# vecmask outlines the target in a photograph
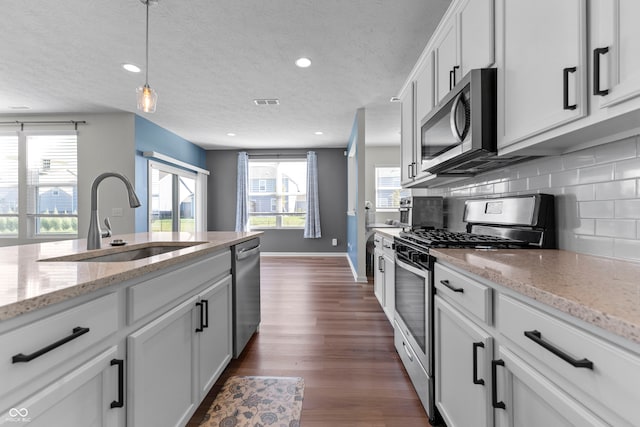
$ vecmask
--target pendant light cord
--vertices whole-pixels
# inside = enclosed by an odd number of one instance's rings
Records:
[[[145,78],[145,86],[148,86],[148,73],[149,63],[148,59],[149,55],[149,4],[150,0],[146,0],[146,57]]]

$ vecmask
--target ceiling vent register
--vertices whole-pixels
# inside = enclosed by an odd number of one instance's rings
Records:
[[[279,105],[280,103],[279,99],[254,99],[253,101],[255,105],[260,105],[258,106],[267,105]]]

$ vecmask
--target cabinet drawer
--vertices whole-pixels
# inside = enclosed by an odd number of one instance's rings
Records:
[[[117,293],[111,293],[54,315],[49,316],[16,329],[0,336],[0,377],[2,381],[0,402],[5,402],[5,398],[18,386],[36,380],[43,374],[54,369],[60,364],[81,354],[94,344],[98,343],[117,331],[119,311]]]
[[[176,300],[192,291],[201,285],[213,279],[230,274],[231,268],[231,255],[229,250],[225,250],[210,257],[184,267],[171,271],[165,274],[132,286],[128,290],[128,322],[131,324],[160,308]]]
[[[497,314],[498,329],[506,337],[524,350],[534,366],[542,366],[541,372],[552,380],[568,387],[575,388],[574,394],[584,394],[586,399],[592,399],[591,405],[601,405],[634,426],[640,425],[640,411],[638,411],[638,384],[640,384],[640,357],[605,341],[579,328],[505,295],[499,295]],[[582,367],[574,367],[568,359],[574,359],[574,364],[593,365]],[[617,426],[623,422],[616,422]]]
[[[480,283],[449,268],[436,263],[434,267],[434,274],[435,286],[439,295],[444,296],[458,304],[474,316],[486,323],[490,325],[492,316],[491,309],[491,288]]]
[[[386,237],[382,238],[382,249],[385,254],[392,258],[394,258],[395,254],[394,243],[393,239],[392,239]]]

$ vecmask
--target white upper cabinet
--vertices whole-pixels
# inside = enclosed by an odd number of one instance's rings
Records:
[[[637,22],[640,15],[640,0],[592,0],[590,5],[591,21],[591,49],[593,73],[591,90],[594,97],[594,106],[600,108],[608,107],[640,95],[640,27]]]
[[[404,185],[410,184],[415,176],[416,166],[415,139],[415,100],[414,102],[415,83],[413,82],[407,89],[405,93],[400,96],[401,108],[401,184]]]
[[[440,101],[471,69],[490,67],[494,62],[495,33],[494,28],[494,0],[465,0],[460,2],[439,31],[434,43],[434,49],[436,72],[435,78],[436,102]]]
[[[498,50],[501,56],[498,62],[498,147],[501,148],[585,116],[587,112],[586,21],[586,0],[548,0],[526,1],[499,0],[498,17]]]

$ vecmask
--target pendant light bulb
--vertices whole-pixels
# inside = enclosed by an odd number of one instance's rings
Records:
[[[151,88],[146,84],[136,89],[137,97],[137,109],[147,113],[154,113],[156,109],[157,99],[157,95],[156,91]]]
[[[142,3],[146,5],[146,57],[145,78],[145,82],[144,86],[139,87],[136,89],[137,97],[137,109],[146,113],[154,113],[156,109],[157,99],[158,96],[156,91],[151,88],[148,83],[149,45],[149,9],[150,3],[157,4],[158,0],[141,0]]]

